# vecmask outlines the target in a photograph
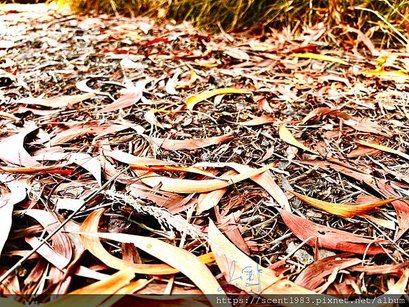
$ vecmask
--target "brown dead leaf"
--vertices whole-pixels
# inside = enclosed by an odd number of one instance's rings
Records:
[[[94,122],[90,122],[88,123],[77,123],[73,124],[70,128],[56,132],[56,135],[52,138],[50,142],[51,146],[54,146],[66,143],[73,140],[86,135],[96,135],[100,137],[108,134],[112,134],[129,128],[122,125],[113,124],[107,123],[109,124],[101,124]]]
[[[341,254],[320,259],[316,261],[301,272],[294,281],[296,284],[312,290],[316,288],[322,284],[325,280],[324,278],[332,273],[336,269],[341,270],[358,264],[362,262],[362,260],[357,258],[350,258],[351,254]]]
[[[305,123],[313,118],[322,116],[327,115],[333,117],[338,118],[343,121],[344,124],[358,131],[377,134],[387,136],[391,136],[393,133],[386,128],[380,125],[375,122],[368,120],[370,119],[354,117],[348,114],[337,109],[333,109],[328,107],[320,107],[313,110],[305,116],[302,122]]]
[[[145,164],[130,164],[131,169],[137,170],[141,170],[153,172],[161,171],[172,172],[187,172],[194,173],[206,176],[213,178],[217,178],[218,177],[214,176],[212,172],[206,171],[196,167],[185,167],[181,166],[165,165],[155,165],[149,166]]]
[[[94,283],[74,291],[65,296],[64,296],[44,305],[46,307],[56,307],[67,306],[67,307],[75,305],[84,306],[97,306],[103,302],[107,299],[106,295],[110,295],[114,294],[121,289],[129,285],[130,281],[134,278],[135,274],[133,272],[125,271],[119,271],[108,278],[104,280],[100,281]]]
[[[378,275],[376,274],[385,275],[392,275],[390,274],[398,275],[402,275],[402,273],[404,269],[409,267],[409,261],[406,261],[406,262],[394,264],[376,265],[357,265],[350,268],[350,271],[362,272],[369,275]]]
[[[250,120],[243,122],[239,123],[240,125],[245,126],[253,126],[262,125],[275,122],[276,120],[275,118],[269,115],[262,115],[264,116],[256,117],[255,117]]]
[[[72,169],[68,168],[66,164],[59,164],[61,165],[44,166],[22,167],[0,167],[0,173],[2,172],[14,174],[33,174],[37,173],[46,174],[57,174],[68,175],[72,173],[73,171]]]
[[[99,186],[102,186],[102,179],[101,164],[97,157],[93,157],[86,153],[82,153],[78,152],[79,153],[74,153],[69,156],[69,162],[74,163],[80,166],[90,172],[96,180],[98,182]]]
[[[225,54],[235,59],[246,61],[249,61],[250,59],[249,55],[244,51],[238,48],[229,48],[224,51],[224,55]]]
[[[270,171],[267,171],[261,174],[250,178],[250,179],[258,184],[262,187],[268,192],[270,196],[274,198],[281,207],[291,211],[290,204],[289,206],[288,200],[285,194],[282,190],[277,184],[273,178]],[[235,169],[239,173],[243,173],[248,172],[256,170],[248,166],[237,163],[232,163],[228,162],[226,163],[218,162],[212,163],[214,162],[201,162],[196,164],[193,166],[204,167],[229,167]]]
[[[297,216],[285,210],[280,209],[279,211],[282,217],[284,222],[290,229],[300,240],[304,241],[313,248],[317,243],[318,247],[337,250],[359,254],[376,254],[385,253],[384,249],[373,244],[378,241],[372,239],[344,231],[321,225],[316,224],[306,219]],[[382,243],[386,243],[384,240]]]

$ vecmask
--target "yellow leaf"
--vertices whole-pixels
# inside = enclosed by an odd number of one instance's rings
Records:
[[[391,80],[399,82],[404,82],[408,80],[409,76],[406,72],[399,70],[386,71],[382,69],[378,69],[374,70],[370,70],[361,72],[367,77],[374,76],[387,80]]]
[[[184,274],[206,295],[215,294],[224,295],[224,293],[216,279],[206,265],[197,257],[185,250],[164,242],[155,238],[119,233],[80,233],[84,236],[97,236],[106,239],[124,243],[133,243],[138,248],[177,269]],[[209,297],[209,300],[213,301],[213,298]]]
[[[408,160],[409,160],[409,155],[397,150],[382,145],[370,143],[365,141],[359,141],[361,140],[355,141],[355,142],[361,145],[373,148],[386,152],[390,153],[395,154]]]
[[[228,88],[219,88],[221,89],[216,89],[205,91],[195,95],[188,97],[186,104],[189,110],[193,110],[194,106],[198,103],[202,101],[217,95],[226,94],[249,94],[253,93],[251,91],[246,89]]]
[[[143,183],[151,187],[157,187],[163,191],[178,193],[200,193],[218,190],[236,183],[258,175],[266,171],[273,166],[270,164],[265,166],[258,169],[252,169],[244,172],[237,175],[230,176],[225,178],[205,180],[199,180],[183,179],[171,178],[159,176],[154,176],[157,174],[151,173],[145,174],[145,176],[140,179]]]
[[[292,56],[302,58],[312,59],[324,61],[337,63],[347,65],[349,65],[350,64],[341,59],[331,56],[324,55],[320,54],[310,53],[294,53],[290,55]]]
[[[190,78],[189,80],[185,82],[181,82],[176,85],[176,88],[186,88],[191,86],[196,81],[198,77],[194,69],[193,68],[190,72]]]
[[[295,192],[289,191],[294,195],[301,200],[310,205],[314,207],[335,215],[345,218],[353,217],[354,216],[364,214],[378,207],[388,204],[392,202],[397,199],[390,199],[382,200],[377,202],[366,204],[341,204],[328,202],[309,197],[302,194]]]
[[[289,144],[309,152],[315,154],[319,155],[319,153],[312,150],[308,148],[297,140],[295,138],[287,128],[284,124],[280,126],[279,131],[279,136],[281,139]]]
[[[132,282],[131,282],[126,286],[118,290],[115,294],[111,296],[102,303],[102,304],[98,305],[98,307],[110,307],[115,305],[115,303],[122,299],[125,295],[130,294],[132,294],[142,289],[148,285],[152,280],[140,279],[139,280]]]
[[[115,293],[122,288],[128,285],[135,275],[135,273],[131,271],[119,271],[108,278],[94,283],[74,291],[64,296],[49,303],[42,305],[45,307],[65,307],[63,306],[71,307],[76,305],[79,306],[97,306],[107,299],[107,295],[111,295]]]
[[[109,252],[105,250],[98,237],[81,236],[81,240],[84,246],[89,252],[108,266],[118,270],[127,270],[131,272],[139,274],[162,275],[174,274],[180,271],[166,264],[137,264],[129,262],[113,256]],[[97,209],[99,210],[92,211],[81,226],[80,230],[83,232],[97,232],[99,221],[105,209]],[[214,261],[212,255],[206,254],[199,257],[205,263],[209,263]]]

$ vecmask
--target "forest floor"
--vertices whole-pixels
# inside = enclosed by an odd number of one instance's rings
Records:
[[[409,163],[409,75],[409,54],[403,50],[378,50],[363,33],[359,33],[360,41],[328,42],[325,27],[321,25],[297,36],[288,31],[209,34],[187,25],[139,18],[74,16],[52,10],[23,10],[19,7],[0,6],[0,207],[1,293],[15,295],[20,302],[47,302],[52,294],[78,293],[131,294],[216,294],[244,298],[274,294],[309,294],[342,295],[351,300],[407,292],[409,272]],[[122,296],[112,296],[110,304],[120,300]],[[107,298],[93,297],[95,305]]]

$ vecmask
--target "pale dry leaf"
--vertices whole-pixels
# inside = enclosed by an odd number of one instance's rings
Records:
[[[25,137],[39,128],[34,126],[33,127],[27,128],[16,134],[8,137],[4,139],[0,142],[0,160],[13,164],[17,165],[26,166],[39,166],[40,164],[28,153],[24,147]]]
[[[17,101],[18,103],[30,105],[36,105],[43,106],[51,108],[63,108],[69,106],[71,106],[83,101],[91,98],[95,96],[97,94],[93,93],[88,93],[84,94],[67,96],[62,96],[46,98],[23,98]]]
[[[120,109],[124,109],[133,105],[139,101],[142,97],[146,84],[151,81],[147,79],[147,80],[140,81],[135,84],[135,86],[130,86],[125,90],[123,92],[121,96],[116,100],[110,104],[98,111],[100,113],[112,112]]]
[[[234,137],[231,133],[219,136],[206,138],[194,138],[183,140],[177,140],[158,138],[154,137],[150,138],[154,144],[163,149],[176,151],[177,150],[191,150],[200,148],[204,148],[210,146],[223,143],[230,140]]]
[[[228,283],[233,285],[249,293],[262,294],[313,294],[315,293],[295,284],[288,280],[284,280],[272,270],[263,267],[247,256],[229,241],[217,228],[210,219],[208,232],[209,236],[209,244],[215,257],[218,266]]]
[[[93,157],[86,153],[75,153],[71,154],[68,160],[69,162],[74,163],[82,167],[92,174],[93,176],[97,181],[100,186],[102,186],[102,177],[101,164],[97,157]]]
[[[226,50],[225,49],[224,54],[225,54],[235,59],[246,61],[249,61],[250,59],[249,55],[244,51],[238,48],[230,48]]]
[[[9,181],[6,176],[0,173],[0,182],[5,182],[5,186],[6,185],[11,193],[0,193],[0,223],[2,229],[0,233],[0,255],[6,242],[12,225],[12,216],[14,205],[22,201],[26,198],[27,194],[26,185],[22,182],[17,180]]]

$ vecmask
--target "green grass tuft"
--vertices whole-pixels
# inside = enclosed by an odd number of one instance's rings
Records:
[[[55,0],[61,4],[68,4],[75,13],[98,13],[121,14],[132,16],[147,16],[155,18],[165,15],[169,19],[173,19],[177,21],[189,21],[198,27],[213,31],[227,31],[244,30],[252,28],[277,28],[301,26],[313,26],[320,22],[324,22],[329,27],[351,26],[364,32],[369,31],[376,33],[378,38],[405,44],[405,34],[409,28],[409,0],[400,1],[396,0],[313,0],[309,1],[301,0],[156,0]]]

